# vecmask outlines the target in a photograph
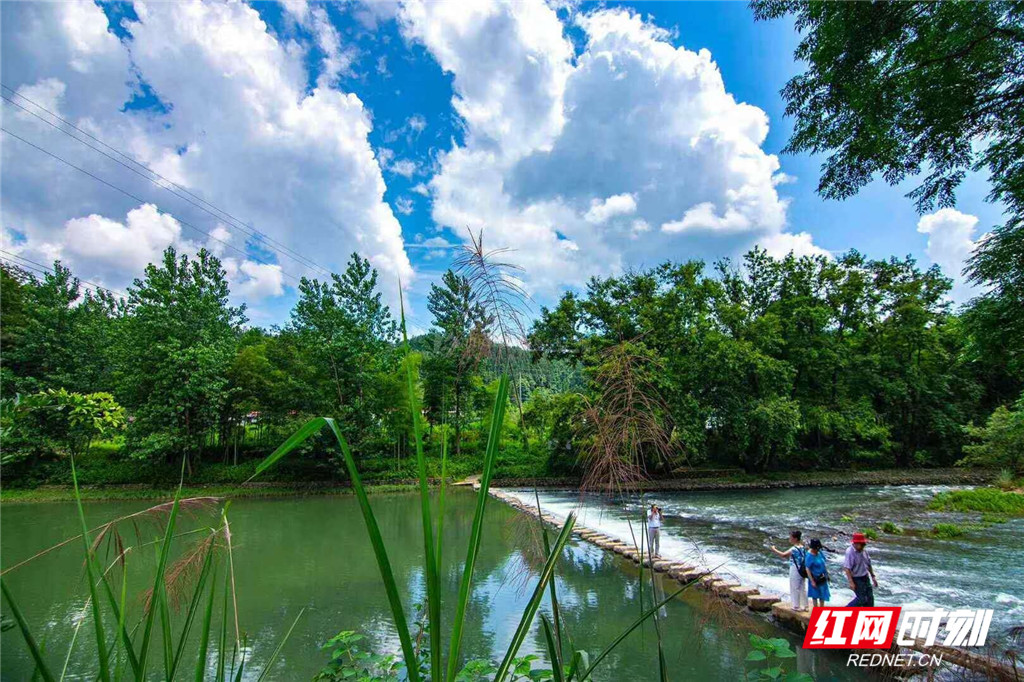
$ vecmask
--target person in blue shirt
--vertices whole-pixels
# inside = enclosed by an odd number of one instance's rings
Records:
[[[809,551],[804,562],[810,584],[808,588],[807,595],[812,607],[822,607],[830,600],[829,579],[826,560],[823,546],[819,538],[813,538],[809,544]]]

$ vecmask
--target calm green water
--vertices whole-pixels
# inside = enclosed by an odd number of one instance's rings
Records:
[[[241,628],[258,642],[252,655],[258,663],[270,656],[280,636],[304,606],[306,611],[273,670],[273,680],[309,679],[327,659],[319,647],[341,629],[362,630],[377,646],[397,648],[377,570],[354,499],[350,497],[317,497],[286,500],[236,500],[231,507]],[[533,582],[523,589],[522,516],[493,500],[489,504],[464,649],[474,657],[499,657],[515,628]],[[638,615],[639,609],[637,575],[631,563],[574,540],[559,572],[558,587],[568,626],[576,642],[595,654]],[[663,623],[669,633],[667,659],[676,671],[672,679],[737,680],[743,673],[749,631],[777,637],[779,633],[765,624],[736,614],[713,617],[698,594],[668,605]],[[75,616],[84,607],[81,553],[75,544],[8,575],[11,588],[40,640],[45,636],[50,658],[57,662],[66,653]],[[408,606],[423,599],[418,499],[413,494],[377,496],[372,501]],[[2,566],[7,567],[75,533],[76,519],[72,504],[6,505],[2,511]],[[473,495],[457,490],[450,505],[444,540],[448,561],[443,584],[445,604],[452,610],[472,514]],[[610,659],[597,678],[601,680],[654,680],[658,677],[652,628],[632,636]],[[0,675],[4,680],[27,679],[32,671],[27,652],[16,629],[3,633]],[[820,680],[852,679],[840,658],[800,652],[799,666]],[[145,507],[150,503],[95,503],[87,505],[90,526]],[[91,625],[85,623],[70,667],[89,673]],[[536,629],[521,653],[541,653],[543,645]],[[212,518],[189,520],[193,526],[214,522]],[[142,591],[141,583],[132,583],[133,590]],[[139,556],[139,567],[149,557]]]

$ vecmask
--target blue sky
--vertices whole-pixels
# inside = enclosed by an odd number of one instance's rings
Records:
[[[483,229],[490,245],[511,247],[538,305],[552,303],[564,290],[582,287],[588,278],[673,259],[735,257],[757,243],[775,253],[837,253],[854,247],[872,257],[912,255],[925,265],[937,263],[954,278],[979,235],[1001,221],[999,207],[985,203],[986,178],[971,175],[960,191],[956,208],[921,217],[904,195],[914,184],[892,188],[877,181],[844,203],[816,196],[820,157],[780,154],[792,130],[778,90],[801,68],[791,57],[799,38],[789,20],[756,24],[745,2],[615,3],[548,6],[540,0],[465,3],[355,2],[97,4],[79,2],[3,5],[3,82],[36,117],[5,102],[5,128],[130,192],[130,199],[13,139],[4,139],[4,250],[36,262],[66,261],[84,278],[121,291],[168,244],[186,252],[207,245],[223,257],[234,291],[256,324],[284,324],[294,302],[297,277],[323,275],[308,263],[338,270],[354,249],[375,262],[387,300],[395,302],[399,277],[406,283],[415,328],[430,326],[424,298],[471,229]],[[89,150],[65,132],[39,122],[54,112],[240,221],[218,219]],[[973,292],[959,280],[953,295],[962,302]]]

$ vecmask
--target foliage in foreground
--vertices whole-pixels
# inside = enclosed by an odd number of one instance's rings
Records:
[[[786,661],[795,659],[796,655],[792,650],[788,641],[782,638],[764,638],[754,634],[750,634],[749,639],[753,650],[748,654],[747,659],[748,664],[754,664],[755,668],[747,672],[747,680],[753,682],[813,682],[813,678],[808,674],[786,669]]]
[[[138,682],[150,678],[153,668],[161,667],[156,659],[162,656],[162,679],[169,680],[190,675],[198,682],[208,678],[221,682],[255,674],[261,681],[277,660],[281,649],[302,615],[301,611],[261,670],[251,671],[251,647],[239,629],[231,549],[231,535],[225,507],[221,510],[219,528],[210,528],[176,563],[171,560],[173,542],[184,535],[175,532],[182,510],[209,505],[211,498],[182,499],[180,489],[172,501],[114,520],[96,529],[88,529],[76,479],[75,498],[82,533],[5,571],[15,570],[76,539],[82,540],[88,594],[60,669],[37,638],[4,580],[0,577],[0,589],[35,664],[33,678],[49,682],[66,677],[80,629],[91,623],[95,644],[95,668],[84,672],[104,682],[132,679]],[[157,561],[141,617],[133,623],[129,619],[130,605],[127,592],[128,557],[134,549],[144,549],[157,544]],[[155,522],[163,531],[151,541],[140,540],[136,546],[125,545],[117,525],[130,523],[137,530],[143,521]],[[99,559],[102,546],[112,547],[117,555],[106,569]],[[220,629],[213,628],[213,615],[220,605]],[[120,581],[111,575],[114,568],[120,568]],[[219,570],[223,584],[218,595]]]

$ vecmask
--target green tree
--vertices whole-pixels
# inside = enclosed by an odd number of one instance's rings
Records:
[[[193,258],[179,254],[170,246],[164,253],[161,265],[149,264],[142,279],[136,279],[128,291],[127,313],[120,338],[119,392],[133,418],[128,431],[128,444],[134,456],[184,456],[190,469],[198,460],[204,444],[217,425],[228,394],[228,373],[234,354],[240,327],[245,322],[244,307],[230,307],[228,282],[219,260],[204,249]]]
[[[118,311],[113,295],[103,291],[84,291],[78,279],[58,261],[54,265],[54,272],[45,274],[41,281],[28,274],[4,269],[2,282],[4,303],[3,340],[4,349],[2,362],[5,394],[30,393],[52,388],[83,392],[112,388],[113,370],[110,352],[116,328]]]
[[[432,387],[428,395],[434,403],[440,402],[439,408],[449,412],[454,432],[454,448],[456,456],[461,454],[462,434],[472,378],[478,373],[481,363],[489,351],[487,332],[492,320],[474,292],[467,278],[449,270],[442,276],[442,286],[432,284],[428,297],[428,310],[432,313],[436,345],[424,367],[425,376]]]
[[[827,153],[818,189],[825,198],[850,198],[877,176],[893,186],[925,173],[910,195],[920,212],[954,204],[957,189],[969,171],[987,169],[992,189],[988,200],[1005,204],[1006,221],[979,244],[967,267],[972,280],[990,286],[978,303],[982,312],[969,318],[975,337],[1004,359],[1018,391],[1024,378],[1024,105],[1024,4],[1017,2],[827,2],[799,0],[753,0],[754,17],[763,20],[792,15],[802,36],[794,56],[807,64],[806,71],[792,78],[781,92],[787,104],[786,113],[797,120],[786,152]]]
[[[962,448],[966,456],[957,464],[966,465],[975,465],[1007,468],[1017,477],[1024,475],[1024,395],[1022,395],[1012,408],[1000,406],[991,415],[984,426],[967,425],[966,429],[968,436],[975,442]]]
[[[361,445],[370,439],[386,406],[381,401],[375,388],[397,364],[395,323],[377,288],[378,273],[367,260],[353,253],[343,275],[332,274],[330,283],[302,278],[299,287],[299,300],[293,310],[289,329],[295,334],[306,356],[316,368],[312,378],[317,383],[318,408],[340,417],[340,424],[354,444]]]

